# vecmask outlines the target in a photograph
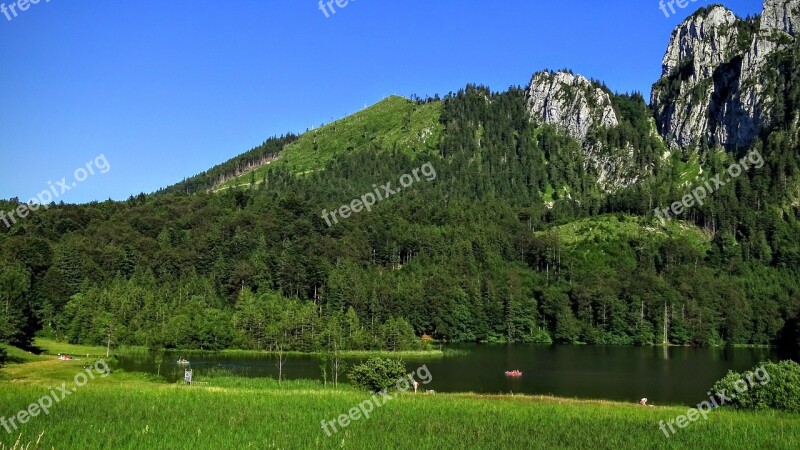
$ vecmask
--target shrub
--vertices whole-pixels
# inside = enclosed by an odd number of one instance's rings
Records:
[[[800,364],[793,361],[783,361],[778,363],[768,362],[763,362],[752,371],[742,374],[732,371],[713,385],[711,393],[726,393],[732,400],[726,402],[724,406],[731,406],[737,409],[748,410],[754,410],[771,409],[790,412],[800,412]],[[747,389],[743,389],[743,379],[747,384]]]
[[[4,365],[7,359],[7,353],[5,349],[6,348],[0,347],[0,367],[1,369]]]
[[[404,363],[399,360],[376,358],[372,358],[363,363],[353,366],[348,374],[349,379],[353,384],[373,392],[379,392],[385,389],[389,389],[397,383],[397,381],[407,376]]]
[[[587,339],[589,343],[596,345],[630,346],[634,344],[634,340],[632,337],[628,336],[623,333],[603,331],[599,331],[590,334],[589,338]]]
[[[525,334],[521,336],[518,340],[524,343],[547,344],[552,344],[553,341],[549,334],[545,331],[538,328],[534,330],[531,330],[530,334]]]

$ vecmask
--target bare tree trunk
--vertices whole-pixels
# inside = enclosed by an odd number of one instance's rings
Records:
[[[278,357],[279,381],[279,385],[282,385],[282,377],[284,361],[285,361],[283,346],[281,345],[278,349]]]
[[[113,332],[113,327],[109,327],[108,331],[107,340],[107,349],[106,358],[110,358],[110,349]]]
[[[334,387],[338,387],[338,381],[340,369],[340,364],[338,348],[338,343],[334,341],[333,364],[333,375]]]

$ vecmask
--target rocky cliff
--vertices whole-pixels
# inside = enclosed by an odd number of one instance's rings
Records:
[[[612,96],[606,89],[582,76],[566,72],[545,72],[535,73],[526,91],[526,104],[532,120],[537,123],[550,125],[561,130],[579,142],[583,149],[584,168],[596,174],[601,188],[607,191],[612,191],[622,187],[626,187],[637,181],[640,175],[632,166],[634,147],[626,143],[617,148],[602,145],[592,138],[592,133],[601,129],[617,127],[620,122],[612,102]]]
[[[591,129],[597,127],[613,127],[619,124],[608,93],[582,76],[564,72],[539,72],[534,75],[528,88],[526,94],[528,109],[533,119],[541,123],[552,125],[565,131],[581,143],[585,142],[587,136]]]
[[[768,87],[774,76],[769,64],[772,53],[793,46],[800,23],[800,0],[766,0],[761,18],[742,20],[722,5],[704,8],[688,18],[673,31],[663,62],[662,78],[653,86],[651,101],[659,131],[670,147],[675,148],[700,145],[721,146],[731,149],[749,145],[759,132],[770,124],[773,112],[771,96]]]

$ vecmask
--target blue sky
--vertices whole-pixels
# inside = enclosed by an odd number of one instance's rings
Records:
[[[95,174],[59,198],[74,203],[109,199],[121,200],[140,192],[150,192],[197,173],[253,147],[272,135],[301,131],[349,114],[392,94],[445,94],[469,83],[485,84],[496,90],[527,83],[535,70],[567,68],[603,81],[614,91],[642,91],[649,99],[649,87],[660,75],[660,63],[672,29],[695,9],[713,2],[700,0],[667,19],[656,0],[464,1],[407,0],[403,1],[355,0],[326,19],[316,0],[185,0],[157,1],[43,0],[8,20],[0,14],[0,63],[4,81],[0,90],[0,198],[28,199],[64,177],[72,181],[74,171],[103,154],[111,168],[106,174]],[[762,0],[731,0],[724,3],[742,17],[760,13]]]

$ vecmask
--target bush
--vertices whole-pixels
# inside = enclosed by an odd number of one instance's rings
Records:
[[[756,410],[771,409],[790,412],[800,412],[800,364],[793,361],[783,361],[779,363],[763,362],[752,371],[741,374],[731,371],[723,378],[714,384],[711,393],[722,393],[724,389],[728,396],[734,398],[726,402],[724,406],[731,406],[737,409],[748,410]],[[747,390],[743,389],[742,379],[747,383]]]
[[[4,365],[7,359],[7,353],[5,349],[6,348],[0,347],[0,367],[1,369]]]
[[[399,360],[376,358],[372,358],[364,362],[354,366],[348,374],[349,379],[353,384],[373,392],[379,392],[385,389],[389,389],[395,385],[398,380],[407,377],[404,363]]]
[[[537,328],[537,329],[531,331],[531,333],[522,335],[518,340],[523,343],[546,344],[552,344],[553,341],[549,334],[545,331]]]
[[[634,345],[634,340],[633,338],[622,333],[618,333],[605,331],[599,331],[595,332],[591,332],[587,340],[590,343],[594,345],[603,345],[626,346]]]

